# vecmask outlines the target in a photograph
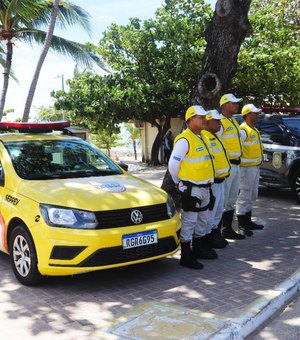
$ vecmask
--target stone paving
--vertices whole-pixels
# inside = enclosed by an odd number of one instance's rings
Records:
[[[259,222],[265,223],[265,230],[255,231],[253,236],[244,240],[232,241],[225,249],[217,250],[219,256],[218,260],[202,260],[204,270],[191,270],[178,265],[179,252],[168,258],[139,265],[130,266],[119,269],[101,271],[70,277],[50,277],[39,287],[24,287],[15,280],[7,255],[0,253],[0,300],[1,340],[26,339],[48,339],[53,336],[57,339],[119,339],[117,335],[101,333],[104,328],[123,315],[143,307],[146,303],[157,302],[197,311],[212,313],[224,317],[234,317],[256,299],[266,294],[271,289],[285,280],[299,269],[300,239],[300,205],[296,204],[289,191],[273,191],[261,189],[252,215],[260,217]],[[162,167],[153,170],[142,166],[130,168],[137,175],[159,185],[166,169]]]

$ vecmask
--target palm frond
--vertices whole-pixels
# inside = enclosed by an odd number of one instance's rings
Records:
[[[5,9],[2,14],[3,16],[1,21],[10,29],[15,28],[21,23],[25,24],[31,22],[34,18],[38,17],[39,14],[42,8],[40,1],[34,0],[14,0],[10,1],[6,1],[7,5]]]
[[[56,23],[60,28],[64,29],[68,26],[77,26],[82,27],[90,36],[91,32],[90,19],[91,17],[88,12],[87,12],[82,8],[67,1],[61,1],[59,5],[57,14]],[[50,19],[51,13],[51,9],[53,2],[50,0],[46,0],[48,1],[43,1],[40,10],[39,15],[35,19],[31,21],[32,26],[36,28],[40,28],[48,26]]]
[[[51,45],[50,47],[53,51],[67,56],[72,58],[76,63],[81,64],[89,68],[92,68],[92,65],[95,64],[105,71],[109,72],[105,64],[88,46],[60,37],[53,35]],[[35,43],[42,45],[44,42],[46,36],[46,32],[38,30],[23,30],[22,35],[22,39],[32,45]]]
[[[0,64],[4,69],[6,62],[6,52],[3,48],[1,44],[0,45]],[[9,72],[10,77],[16,81],[18,84],[18,80],[15,75],[15,74],[11,68]]]

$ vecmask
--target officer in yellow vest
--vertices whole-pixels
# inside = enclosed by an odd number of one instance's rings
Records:
[[[207,237],[212,247],[221,249],[225,247],[228,243],[224,237],[220,234],[220,224],[224,208],[224,179],[230,175],[231,164],[228,157],[226,150],[220,136],[216,133],[220,130],[222,117],[217,110],[209,110],[206,115],[207,124],[206,129],[201,131],[201,134],[205,142],[210,149],[214,157],[215,176],[214,181],[211,187],[213,195],[215,199],[214,207],[208,216],[207,227]]]
[[[233,116],[238,112],[238,106],[242,99],[243,98],[236,98],[233,94],[229,93],[223,95],[220,100],[220,105],[223,117],[221,120],[221,125],[220,134],[228,155],[231,165],[231,169],[230,176],[226,178],[224,186],[225,188],[225,201],[224,210],[222,218],[222,225],[221,230],[222,236],[228,239],[244,239],[245,235],[240,232],[236,232],[232,227],[235,206],[239,192],[240,180],[240,159],[242,152],[242,145],[239,125]]]
[[[256,224],[251,219],[253,203],[254,203],[258,196],[258,190],[260,165],[263,159],[263,144],[262,144],[259,131],[254,126],[258,120],[258,116],[261,110],[252,104],[246,104],[241,111],[244,118],[244,122],[240,125],[243,148],[241,159],[241,175],[240,190],[237,201],[236,210],[240,228],[244,228],[247,230],[263,229],[263,225]]]
[[[169,161],[168,168],[173,180],[181,194],[181,213],[182,227],[180,235],[181,247],[181,254],[180,265],[195,269],[200,269],[204,266],[196,260],[199,258],[207,258],[212,259],[217,258],[216,252],[211,248],[207,248],[205,244],[206,224],[209,208],[212,208],[211,190],[210,188],[215,176],[212,157],[200,134],[205,127],[206,121],[205,117],[206,112],[201,106],[195,105],[188,108],[185,117],[187,128],[175,138],[173,150]]]

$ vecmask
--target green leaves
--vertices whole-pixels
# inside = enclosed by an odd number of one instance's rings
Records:
[[[98,45],[93,48],[113,71],[110,75],[102,77],[86,73],[79,78],[70,82],[71,89],[68,95],[68,104],[78,116],[88,115],[90,119],[96,119],[99,125],[103,126],[102,122],[109,123],[106,114],[110,112],[111,124],[117,123],[131,119],[137,119],[150,122],[157,121],[163,117],[175,117],[184,112],[188,104],[193,89],[198,79],[205,46],[204,33],[211,15],[210,7],[201,0],[172,0],[163,5],[156,13],[155,19],[142,21],[137,18],[130,18],[128,25],[120,25],[112,24],[104,34]],[[91,86],[89,82],[92,78],[94,82],[93,86],[94,90],[91,94]],[[63,106],[63,99],[59,99],[55,105]],[[103,117],[98,120],[98,116]]]
[[[0,2],[0,40],[9,41],[6,45],[6,51],[5,70],[3,78],[3,86],[0,103],[0,121],[4,109],[9,80],[8,74],[12,74],[10,70],[12,61],[13,51],[13,39],[17,38],[30,44],[35,43],[42,45],[44,44],[51,18],[51,12],[54,3],[53,0],[6,0]],[[95,52],[91,50],[89,46],[65,39],[58,36],[54,36],[49,40],[50,48],[56,52],[72,58],[78,63],[90,68],[95,64],[106,71],[106,65]],[[73,4],[68,1],[59,1],[58,10],[53,26],[57,22],[60,27],[64,28],[75,25],[81,27],[90,34],[90,15],[82,8]],[[3,65],[4,61],[1,53],[0,64]],[[26,103],[26,112],[30,105]],[[25,113],[23,118],[27,116],[27,112]],[[37,83],[37,78],[33,80]],[[47,45],[47,52],[49,47]]]
[[[267,1],[261,1],[255,0],[252,4],[250,18],[255,33],[243,43],[239,56],[238,63],[238,71],[234,82],[234,86],[233,90],[252,101],[254,100],[257,104],[273,105],[278,106],[298,106],[300,101],[299,87],[300,85],[300,41],[294,24],[296,21],[297,12],[294,12],[295,16],[295,20],[291,17],[292,13],[288,12],[289,9],[287,1],[281,1],[274,3]]]

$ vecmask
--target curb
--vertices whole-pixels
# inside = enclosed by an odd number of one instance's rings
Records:
[[[131,340],[156,339],[160,337],[166,339],[213,340],[241,340],[248,336],[255,331],[265,322],[289,302],[300,290],[300,268],[288,279],[272,289],[261,292],[262,297],[257,299],[247,307],[236,317],[232,318],[191,309],[187,309],[168,304],[155,301],[146,303],[133,310],[128,313],[123,315],[107,326],[99,329],[90,334],[93,337],[110,340],[125,339]]]
[[[300,290],[300,270],[298,270],[288,279],[273,289],[267,291],[267,295],[257,299],[240,313],[239,317],[227,321],[224,327],[209,337],[212,340],[238,340],[243,339],[259,328],[259,327],[280,309],[287,304],[289,300],[293,298]]]

